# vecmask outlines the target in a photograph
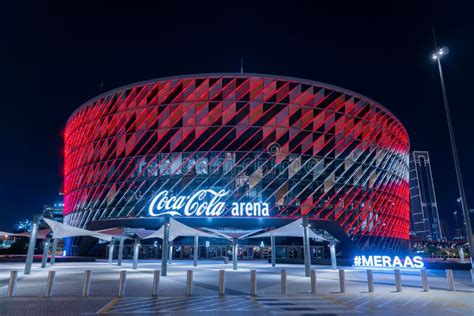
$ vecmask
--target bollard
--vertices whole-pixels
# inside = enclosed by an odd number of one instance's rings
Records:
[[[251,286],[251,290],[250,292],[251,296],[256,296],[257,294],[257,283],[256,270],[250,270],[250,276]]]
[[[158,296],[159,290],[160,274],[160,270],[154,270],[153,285],[152,292],[152,296]]]
[[[120,272],[119,289],[118,296],[121,297],[125,295],[126,283],[127,271],[123,270],[121,271]]]
[[[287,274],[285,269],[282,269],[281,272],[281,293],[283,294],[287,294]]]
[[[451,291],[456,291],[454,280],[453,272],[452,269],[446,269],[446,273],[448,284],[448,289]]]
[[[341,293],[345,293],[346,288],[345,279],[345,270],[343,269],[339,269],[339,275],[340,291]]]
[[[219,295],[224,296],[225,294],[225,270],[219,270]]]
[[[421,275],[423,290],[425,292],[429,292],[428,277],[426,269],[422,269],[421,271]]]
[[[15,296],[16,290],[17,279],[18,275],[18,271],[14,270],[15,271],[11,271],[8,285],[7,294],[8,297],[12,297]]]
[[[310,274],[311,280],[311,292],[312,294],[316,294],[316,270],[311,270],[311,276]]]
[[[402,290],[401,277],[401,273],[399,269],[395,269],[394,272],[395,276],[396,292],[401,292]]]
[[[91,286],[91,281],[92,281],[91,277],[92,271],[90,270],[86,270],[85,273],[84,278],[84,282],[82,296],[85,297],[90,296]]]
[[[47,297],[51,297],[53,294],[54,285],[55,281],[55,275],[56,271],[52,270],[53,271],[49,271],[46,288],[45,295]]]
[[[186,296],[192,296],[193,282],[193,271],[191,270],[187,270],[186,290]]]
[[[373,293],[374,291],[374,286],[373,271],[369,269],[367,271],[368,290],[369,293]]]

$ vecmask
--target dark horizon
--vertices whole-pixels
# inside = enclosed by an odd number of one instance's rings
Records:
[[[41,211],[42,205],[55,202],[62,179],[62,132],[68,118],[81,104],[103,92],[136,82],[156,78],[197,73],[240,72],[240,63],[243,58],[245,72],[290,76],[332,84],[361,94],[378,102],[395,114],[408,130],[412,150],[428,150],[431,157],[440,217],[454,226],[453,211],[461,209],[456,201],[458,193],[437,67],[430,58],[433,49],[432,24],[436,30],[438,45],[449,47],[451,53],[442,60],[468,202],[471,209],[474,202],[474,169],[469,159],[474,155],[470,122],[474,114],[470,101],[474,64],[473,23],[470,14],[474,8],[472,3],[436,3],[396,3],[377,6],[369,4],[332,5],[307,2],[290,7],[249,3],[225,8],[221,5],[158,5],[148,8],[135,8],[115,3],[111,7],[102,2],[80,7],[60,2],[51,2],[47,5],[6,3],[0,5],[3,46],[0,51],[2,102],[2,177],[0,182],[1,230],[10,230],[13,224]]]

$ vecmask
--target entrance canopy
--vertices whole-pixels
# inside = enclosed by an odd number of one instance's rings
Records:
[[[0,231],[0,236],[2,237],[7,236],[5,237],[12,236],[24,236],[24,235],[16,233],[12,233],[8,232]]]
[[[53,238],[65,238],[69,237],[88,236],[108,241],[112,241],[112,236],[102,233],[75,227],[58,222],[49,219],[43,218],[47,225],[50,226],[53,231]]]
[[[140,239],[144,239],[151,234],[152,234],[156,231],[150,230],[139,228],[133,228],[135,229],[131,229],[131,233],[136,236],[136,237]]]
[[[121,227],[112,227],[114,228],[110,228],[99,230],[98,229],[97,233],[102,233],[117,238],[131,239],[136,238],[143,239],[147,236],[155,232],[155,231],[143,229],[144,228],[133,228],[133,229]]]
[[[114,227],[112,228],[102,229],[97,231],[98,233],[102,233],[108,235],[119,238],[129,238],[123,234],[125,229],[122,227]]]
[[[303,238],[304,236],[303,225],[302,218],[300,218],[291,223],[276,229],[253,236],[247,238],[258,238],[275,236],[276,237],[299,237]],[[321,241],[326,239],[319,235],[315,233],[309,228],[309,238],[316,239]]]
[[[219,236],[216,236],[188,226],[181,223],[171,217],[170,222],[170,240],[173,240],[178,237],[185,236],[192,236],[207,237],[214,238]],[[158,238],[164,239],[164,224],[159,230],[143,238],[143,239]]]
[[[30,238],[31,236],[31,232],[15,233],[6,232],[0,231],[0,237],[16,236],[21,237],[26,237]],[[45,239],[51,231],[51,229],[42,229],[37,232],[36,238],[39,239]]]
[[[218,235],[223,238],[231,240],[234,239],[244,239],[249,237],[246,237],[257,232],[261,231],[261,229],[257,230],[250,231],[246,230],[245,231],[235,230],[237,231],[229,230],[223,230],[223,231],[207,228],[205,229],[217,235]]]

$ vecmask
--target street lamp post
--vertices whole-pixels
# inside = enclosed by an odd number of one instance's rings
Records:
[[[438,49],[433,53],[432,58],[437,61],[441,85],[447,121],[451,144],[452,151],[456,174],[458,187],[461,199],[461,206],[463,213],[465,221],[466,227],[466,232],[471,261],[472,268],[474,269],[474,261],[473,259],[474,255],[472,251],[473,249],[473,245],[472,230],[469,216],[467,203],[462,177],[454,134],[450,112],[448,102],[443,73],[441,63],[441,58],[446,55],[450,51],[445,47]]]

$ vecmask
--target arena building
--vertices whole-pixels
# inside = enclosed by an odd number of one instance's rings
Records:
[[[313,81],[278,76],[255,74],[227,74],[223,73],[170,77],[131,84],[102,94],[84,103],[69,118],[65,131],[64,223],[94,230],[116,227],[158,229],[168,215],[189,226],[216,230],[249,232],[280,227],[302,217],[307,218],[313,231],[329,240],[337,240],[344,251],[351,249],[401,249],[408,242],[410,225],[408,164],[409,154],[409,139],[405,128],[391,112],[376,102],[362,95],[334,86]],[[243,258],[267,258],[266,240],[246,239],[239,242]],[[301,240],[288,237],[279,241],[278,257],[289,260],[301,258]],[[227,252],[228,241],[209,240],[200,251],[204,257],[217,257]],[[175,256],[185,259],[193,242],[184,237],[175,241]],[[325,257],[327,252],[324,241],[312,241],[314,259]],[[95,253],[97,245],[75,241],[81,253]],[[154,257],[153,244],[143,246],[143,256]]]

